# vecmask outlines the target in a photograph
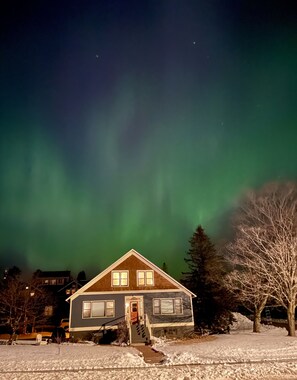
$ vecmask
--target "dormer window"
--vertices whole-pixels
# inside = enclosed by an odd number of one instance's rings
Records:
[[[112,271],[112,286],[128,286],[128,271]]]
[[[138,271],[137,272],[137,285],[140,286],[153,286],[154,284],[154,276],[153,271],[149,270],[140,270]]]

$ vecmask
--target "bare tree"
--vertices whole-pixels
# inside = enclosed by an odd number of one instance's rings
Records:
[[[250,268],[242,268],[240,269],[236,268],[225,277],[226,287],[234,296],[238,303],[240,303],[243,305],[253,313],[253,332],[258,333],[260,332],[261,318],[261,314],[266,304],[269,297],[269,289],[267,285]]]
[[[258,295],[264,299],[269,296],[287,310],[289,336],[295,336],[295,316],[297,289],[297,186],[293,183],[286,184],[271,184],[256,192],[250,192],[246,197],[240,208],[235,227],[236,235],[234,241],[228,246],[231,262],[236,266],[240,266],[242,272],[238,271],[234,276],[234,284],[239,283],[238,289],[243,290],[242,294],[245,299],[249,292],[251,297]],[[249,277],[253,285],[249,290],[248,281]]]
[[[18,332],[26,333],[28,326],[31,326],[31,330],[34,329],[35,325],[40,323],[44,323],[47,318],[44,313],[45,307],[48,303],[48,295],[39,283],[34,279],[26,282],[21,279],[20,274],[13,276],[8,276],[2,283],[0,293],[0,313],[2,324],[10,328],[12,335],[14,335]]]

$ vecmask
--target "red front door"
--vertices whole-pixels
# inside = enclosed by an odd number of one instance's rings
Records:
[[[139,320],[139,311],[138,302],[136,301],[130,301],[130,317],[131,323],[137,323]]]

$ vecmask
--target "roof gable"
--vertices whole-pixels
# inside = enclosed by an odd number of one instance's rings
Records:
[[[41,271],[41,270],[37,272],[37,277],[40,278],[53,278],[70,277],[71,272],[67,270],[65,271]]]
[[[96,276],[80,289],[75,294],[68,298],[68,300],[73,299],[83,293],[101,291],[109,291],[113,290],[116,292],[124,290],[137,290],[164,289],[178,289],[184,291],[192,296],[196,296],[192,292],[170,276],[135,250],[133,248],[107,268]],[[130,283],[128,287],[119,287],[115,288],[111,287],[111,274],[113,270],[129,270],[131,273]],[[154,286],[150,287],[136,287],[136,270],[154,270]]]

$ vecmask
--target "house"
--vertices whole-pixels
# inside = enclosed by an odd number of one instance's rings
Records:
[[[38,270],[35,275],[41,284],[45,286],[49,286],[62,287],[67,284],[71,281],[71,272],[67,270],[65,271],[44,271]]]
[[[152,336],[182,336],[189,331],[193,331],[194,323],[192,304],[192,298],[196,296],[190,291],[135,250],[132,249],[81,288],[67,299],[70,303],[70,322],[69,327],[70,335],[74,338],[90,338],[92,333],[101,332],[118,329],[120,322],[126,321],[131,344],[140,343],[148,343]]]
[[[49,304],[45,308],[45,314],[48,318],[48,322],[58,326],[62,318],[68,318],[69,314],[69,304],[65,303],[65,299],[75,292],[81,285],[76,281],[72,279],[71,273],[69,270],[59,271],[45,271],[39,270],[35,272],[35,277],[37,281],[46,291],[49,296]]]

